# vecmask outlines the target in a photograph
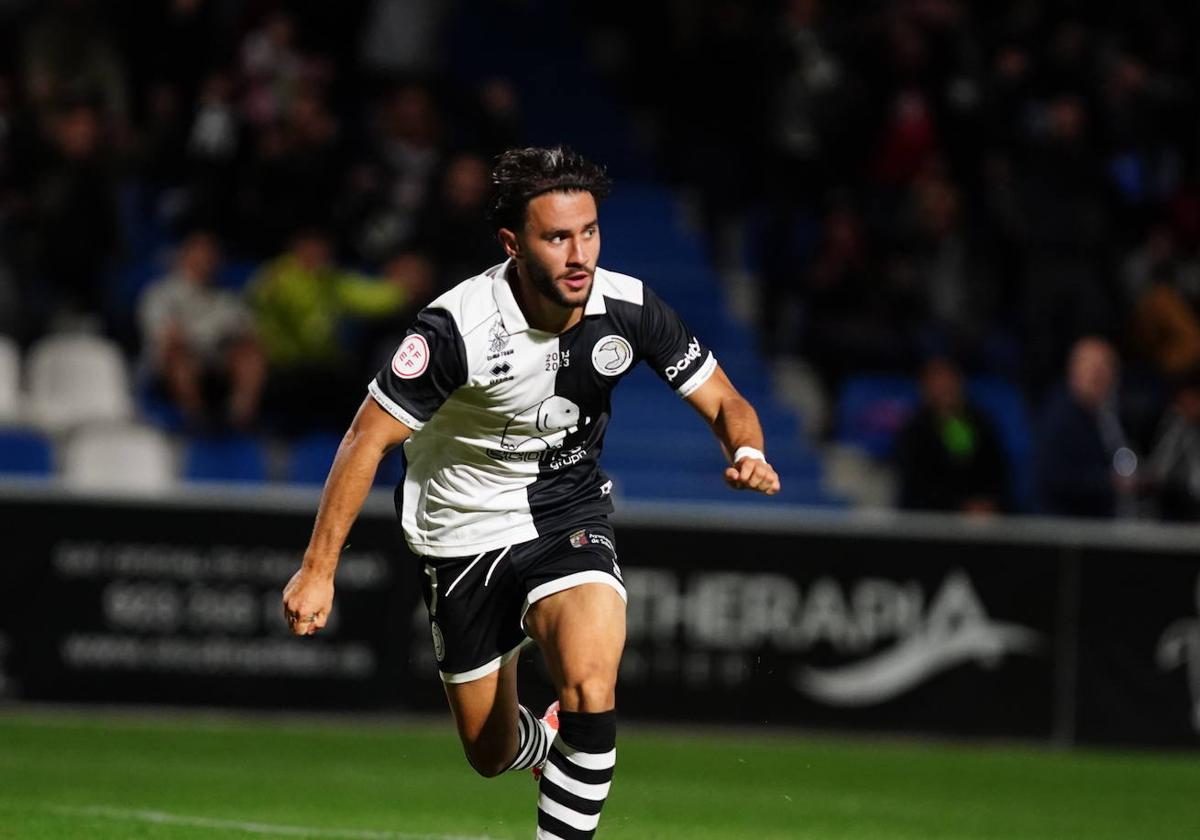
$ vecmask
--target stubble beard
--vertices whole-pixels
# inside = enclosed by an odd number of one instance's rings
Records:
[[[553,275],[531,260],[527,263],[527,269],[532,287],[540,294],[562,308],[567,309],[577,308],[586,305],[592,291],[593,283],[591,274],[589,271],[589,282],[586,292],[581,300],[576,300],[568,297],[566,292],[557,286]]]

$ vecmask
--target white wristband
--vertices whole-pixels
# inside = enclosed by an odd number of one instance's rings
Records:
[[[763,452],[751,446],[741,446],[734,453],[732,461],[735,465],[741,460],[748,457],[757,460],[765,461],[765,457]]]

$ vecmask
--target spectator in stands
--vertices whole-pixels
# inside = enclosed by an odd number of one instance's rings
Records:
[[[185,238],[178,251],[173,271],[147,288],[138,304],[144,356],[153,377],[183,414],[188,426],[199,431],[229,426],[239,429],[249,428],[256,418],[265,376],[265,361],[255,336],[251,313],[236,294],[213,286],[220,261],[220,248],[213,234],[198,231]]]
[[[1194,372],[1182,380],[1162,421],[1149,458],[1149,472],[1160,515],[1169,521],[1195,521],[1200,519],[1200,375]]]
[[[951,360],[938,357],[926,363],[921,375],[922,401],[920,407],[899,434],[897,445],[897,459],[901,481],[900,504],[907,509],[962,512],[981,514],[995,513],[1006,508],[1010,496],[1006,460],[998,435],[988,418],[966,400],[962,373]]]
[[[358,167],[353,179],[353,191],[350,196],[354,246],[360,257],[368,262],[381,263],[387,256],[413,243],[423,211],[427,209],[444,162],[442,143],[442,115],[430,90],[420,84],[404,84],[391,91],[377,109],[373,140],[374,149],[370,161]]]
[[[423,300],[428,290],[417,287],[420,279],[404,277],[394,272],[382,279],[342,269],[334,264],[331,239],[322,229],[304,229],[295,235],[287,252],[262,266],[251,281],[248,294],[269,366],[267,405],[283,431],[302,431],[310,417],[316,427],[338,428],[351,416],[362,397],[366,373],[357,365],[362,351],[347,337],[347,319],[400,317],[406,308]]]
[[[423,216],[418,242],[428,247],[438,264],[438,287],[447,289],[478,272],[480,265],[489,265],[501,260],[503,254],[485,218],[484,205],[488,189],[488,165],[482,158],[471,154],[460,154],[450,161],[443,176],[439,193],[430,211]]]
[[[1116,516],[1121,503],[1132,498],[1136,457],[1129,447],[1118,415],[1117,396],[1118,361],[1113,347],[1102,338],[1086,337],[1076,342],[1070,351],[1066,388],[1054,397],[1048,407],[1039,431],[1035,464],[1042,511],[1049,514],[1094,517]]]
[[[72,101],[60,106],[49,123],[49,155],[36,174],[31,197],[33,270],[36,280],[37,308],[48,318],[63,315],[101,316],[104,309],[103,275],[122,244],[114,167],[106,141],[105,124],[100,110],[89,101]]]

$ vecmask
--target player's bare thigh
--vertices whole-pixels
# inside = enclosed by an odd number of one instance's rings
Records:
[[[616,679],[626,635],[626,607],[624,599],[613,587],[602,583],[587,583],[545,597],[530,607],[524,618],[525,629],[541,649],[559,697],[562,709],[566,711],[601,712],[614,708]]]
[[[519,739],[517,724],[517,656],[513,658],[496,671],[481,678],[464,683],[445,683],[444,687],[468,761],[476,771],[485,776],[494,776],[504,771],[516,755]]]

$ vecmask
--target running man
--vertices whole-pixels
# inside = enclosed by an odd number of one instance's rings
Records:
[[[610,391],[642,359],[709,423],[731,463],[724,478],[734,488],[775,494],[781,482],[763,455],[763,435],[754,409],[735,390],[711,352],[642,281],[597,267],[601,240],[596,207],[610,187],[604,170],[567,149],[526,148],[503,153],[493,170],[489,217],[509,259],[451,289],[421,312],[389,363],[372,382],[331,466],[302,566],[283,591],[283,607],[294,634],[309,635],[324,627],[330,614],[338,556],[385,453],[403,443],[408,469],[397,501],[407,543],[421,559],[420,577],[441,676],[467,759],[479,774],[490,777],[509,770],[540,769],[537,838],[593,838],[615,765],[615,685],[625,638],[625,592],[610,523],[612,484],[597,465],[610,415]],[[542,720],[517,702],[517,654],[532,639],[544,655],[559,701]]]

